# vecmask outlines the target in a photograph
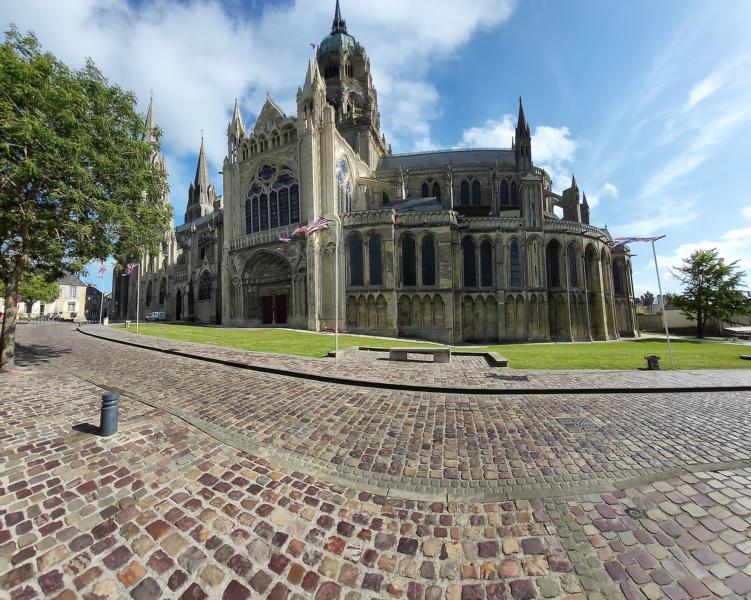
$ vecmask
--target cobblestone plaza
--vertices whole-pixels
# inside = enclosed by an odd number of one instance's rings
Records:
[[[462,357],[445,366],[425,362],[391,363],[375,352],[349,351],[339,362],[244,352],[132,335],[96,327],[78,333],[69,325],[19,327],[19,371],[0,378],[0,598],[310,598],[507,599],[548,598],[751,598],[751,372],[538,372],[488,367],[480,357]],[[98,424],[100,395],[109,388],[122,391],[120,429],[114,437],[98,437],[87,424]]]

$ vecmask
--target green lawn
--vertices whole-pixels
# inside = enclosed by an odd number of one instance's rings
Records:
[[[335,350],[334,334],[325,334],[268,328],[258,329],[228,329],[216,327],[206,327],[189,325],[149,324],[139,324],[139,333],[151,336],[213,345],[252,351],[267,352],[321,358]],[[416,346],[435,345],[430,344],[380,338],[350,335],[339,335],[339,351],[354,346],[386,347],[399,346]],[[131,325],[127,332],[135,333],[135,326]],[[122,329],[122,325],[116,324],[111,327]]]
[[[644,356],[652,354],[660,355],[663,370],[670,368],[666,344],[660,340],[647,339],[619,342],[493,345],[485,348],[499,353],[509,359],[509,366],[522,369],[633,369],[645,366]],[[188,325],[149,324],[139,325],[140,334],[247,350],[321,358],[334,349],[334,335],[317,333],[275,329],[229,329]],[[672,344],[676,369],[734,369],[751,368],[751,361],[739,360],[739,354],[751,354],[751,347],[736,345],[698,342],[689,340],[675,340]],[[384,347],[401,346],[425,346],[429,343],[350,335],[339,335],[340,349],[356,346]],[[455,347],[454,351],[461,352],[463,347]],[[132,325],[128,332],[136,333]],[[112,325],[118,329],[122,325]]]

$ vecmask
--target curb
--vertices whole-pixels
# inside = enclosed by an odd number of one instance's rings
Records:
[[[165,349],[129,341],[116,339],[84,331],[78,326],[77,332],[97,339],[132,347],[241,369],[314,381],[361,387],[402,391],[475,395],[528,395],[593,394],[628,394],[639,393],[646,394],[669,393],[730,392],[751,391],[751,385],[745,386],[668,386],[644,388],[636,387],[576,388],[487,388],[448,386],[420,385],[372,381],[338,377],[313,373],[294,371],[244,363],[194,354],[173,349]]]

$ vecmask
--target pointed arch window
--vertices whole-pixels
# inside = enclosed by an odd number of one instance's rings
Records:
[[[424,198],[428,197],[429,193],[428,183],[423,183],[421,187],[421,197]]]
[[[289,225],[300,222],[299,200],[299,187],[295,176],[285,169],[270,165],[263,165],[256,174],[251,184],[245,204],[245,230],[247,234]]]
[[[516,182],[512,182],[511,187],[510,200],[511,206],[518,206],[518,201],[517,186]]]
[[[547,246],[546,251],[546,257],[548,281],[548,286],[551,288],[561,288],[560,274],[559,253],[560,246],[556,241],[551,241]]]
[[[441,198],[441,188],[438,182],[434,182],[432,188],[432,196],[440,200]]]
[[[369,286],[378,286],[382,285],[382,259],[381,236],[378,234],[373,234],[369,237],[368,244],[369,280]]]
[[[405,235],[402,240],[402,286],[416,286],[416,250],[415,239],[410,235]]]
[[[436,282],[436,278],[435,243],[434,238],[430,235],[425,235],[421,241],[421,273],[423,286],[434,286]]]
[[[472,186],[472,205],[482,205],[482,196],[481,185],[479,181],[475,180]]]
[[[613,277],[613,281],[614,293],[617,295],[623,295],[623,287],[622,269],[620,263],[616,260],[612,265]]]
[[[574,288],[578,286],[578,279],[577,256],[576,250],[573,244],[568,246],[567,254],[569,271],[570,287]]]
[[[469,206],[469,183],[466,181],[462,181],[460,188],[460,202],[462,206]]]
[[[464,283],[464,287],[477,287],[476,259],[476,251],[474,242],[470,237],[465,237],[462,242],[463,267]]]
[[[150,280],[147,285],[145,303],[146,307],[147,306],[151,305],[153,298],[153,292],[152,283]]]
[[[493,287],[493,258],[492,245],[489,240],[485,240],[481,243],[480,250],[480,263],[481,285],[483,287]]]
[[[509,257],[510,275],[510,287],[515,288],[521,288],[521,276],[520,259],[519,246],[517,240],[512,240],[510,247]]]
[[[351,176],[349,168],[344,158],[341,158],[338,162],[335,177],[337,188],[337,204],[339,212],[350,212],[352,209],[352,200],[353,188],[351,180]]]
[[[501,206],[509,206],[509,188],[507,180],[502,180],[500,188],[500,198]]]
[[[211,299],[212,295],[213,278],[208,271],[204,271],[199,281],[198,294],[198,301],[206,301]]]
[[[166,293],[166,283],[165,279],[162,279],[160,283],[159,294],[158,299],[159,305],[164,305],[165,301]]]
[[[362,240],[359,236],[355,235],[349,238],[350,286],[364,286],[363,275],[363,244]]]

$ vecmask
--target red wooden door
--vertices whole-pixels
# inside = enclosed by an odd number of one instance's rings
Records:
[[[274,296],[264,296],[261,298],[262,306],[262,324],[272,324],[273,322],[274,311],[273,307],[274,301]]]
[[[278,324],[287,324],[287,295],[277,295],[275,298],[275,322]]]

